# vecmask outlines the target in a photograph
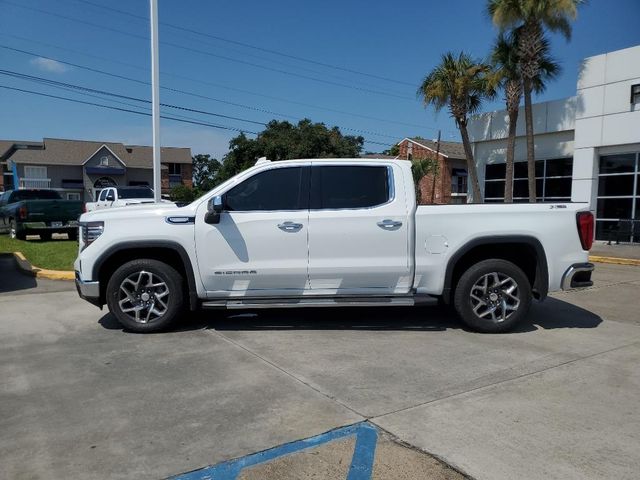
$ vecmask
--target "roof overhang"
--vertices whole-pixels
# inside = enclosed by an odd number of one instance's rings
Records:
[[[438,152],[432,148],[417,141],[408,137],[405,137],[400,143],[406,140],[412,143],[420,146],[446,158],[449,158],[449,156],[439,151]]]

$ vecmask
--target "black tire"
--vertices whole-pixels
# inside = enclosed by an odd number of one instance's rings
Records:
[[[11,238],[17,239],[20,240],[26,240],[26,233],[18,227],[18,226],[15,220],[12,220],[10,226],[10,230],[9,234]]]
[[[78,230],[72,230],[67,232],[68,240],[77,241],[78,239]]]
[[[46,232],[44,233],[40,233],[40,239],[43,241],[51,241],[52,239],[52,235],[50,232]]]
[[[149,333],[163,331],[170,327],[184,311],[184,281],[181,275],[172,267],[160,261],[149,259],[140,259],[127,262],[118,268],[109,279],[106,290],[106,299],[110,311],[127,330],[142,333]],[[165,292],[164,287],[150,287],[151,284],[157,285],[162,282],[166,287],[167,294],[160,301],[160,297]],[[122,290],[121,286],[130,291],[130,296]],[[135,311],[124,311],[139,308],[137,315]],[[138,287],[133,281],[137,279]],[[145,317],[150,320],[144,322]]]
[[[473,330],[484,333],[500,333],[509,331],[526,316],[531,305],[532,299],[531,287],[528,278],[520,268],[511,262],[499,259],[488,259],[471,266],[460,278],[455,289],[454,300],[454,307],[462,321]]]

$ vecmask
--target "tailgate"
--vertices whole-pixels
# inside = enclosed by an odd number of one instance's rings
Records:
[[[25,204],[27,211],[27,221],[36,222],[42,222],[49,223],[53,221],[66,223],[70,221],[77,221],[82,212],[82,202],[73,200],[26,200]]]

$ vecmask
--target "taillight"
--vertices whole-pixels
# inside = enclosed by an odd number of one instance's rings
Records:
[[[583,249],[588,251],[592,247],[594,235],[594,218],[592,212],[578,212],[576,216],[577,223],[577,227],[580,239],[581,245]]]
[[[21,206],[18,210],[18,215],[19,219],[23,220],[27,219],[28,213],[27,209],[25,206]]]

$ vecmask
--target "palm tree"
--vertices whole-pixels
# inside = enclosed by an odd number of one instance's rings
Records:
[[[569,41],[571,34],[571,20],[576,19],[578,6],[585,0],[488,0],[488,11],[494,24],[502,30],[521,28],[518,38],[518,52],[525,104],[525,111],[529,192],[529,199],[533,204],[536,200],[535,169],[535,162],[533,136],[533,122],[531,96],[534,86],[535,78],[539,76],[541,65],[541,54],[545,40],[544,35],[544,29],[554,32],[559,32]]]
[[[491,62],[494,69],[489,79],[495,87],[501,87],[505,93],[505,102],[509,120],[506,159],[505,189],[504,198],[505,203],[511,203],[513,199],[513,178],[516,131],[520,102],[523,91],[523,86],[518,45],[521,29],[517,29],[509,34],[501,33],[494,44],[491,54]],[[543,39],[541,53],[539,74],[533,80],[533,90],[537,93],[543,92],[546,87],[546,81],[556,77],[560,70],[560,66],[549,55],[549,45],[547,40]]]
[[[493,93],[490,88],[487,73],[491,70],[488,65],[475,61],[468,55],[462,52],[456,57],[453,53],[449,52],[442,56],[441,63],[432,70],[424,79],[417,92],[426,106],[432,104],[437,112],[446,106],[454,120],[461,133],[467,164],[468,173],[474,202],[482,202],[475,164],[467,129],[468,116],[479,110],[483,98],[492,97]]]

